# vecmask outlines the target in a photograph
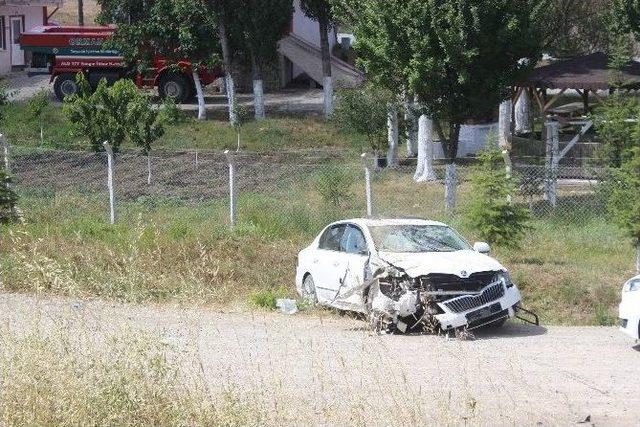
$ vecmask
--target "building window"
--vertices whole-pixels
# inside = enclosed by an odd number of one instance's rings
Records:
[[[7,46],[6,40],[7,40],[7,29],[5,20],[5,16],[0,16],[0,50],[6,50]]]

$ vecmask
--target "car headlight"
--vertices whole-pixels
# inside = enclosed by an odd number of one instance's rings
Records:
[[[640,278],[634,278],[636,279],[632,279],[625,283],[623,287],[623,292],[631,292],[640,290]]]
[[[513,287],[513,283],[508,272],[506,271],[502,271],[497,273],[495,277],[495,281],[499,281],[500,282],[507,288]]]

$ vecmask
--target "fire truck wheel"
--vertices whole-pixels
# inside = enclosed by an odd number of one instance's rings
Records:
[[[66,73],[60,75],[56,77],[54,84],[54,91],[56,96],[58,100],[62,102],[65,97],[76,94],[78,93],[79,89],[78,85],[76,81],[76,75],[71,73]]]
[[[186,77],[179,74],[166,74],[161,79],[158,88],[160,97],[163,98],[168,97],[173,99],[177,103],[183,103],[189,99],[190,93],[190,86]]]

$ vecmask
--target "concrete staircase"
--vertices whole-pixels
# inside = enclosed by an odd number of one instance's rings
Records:
[[[306,73],[306,74],[321,85],[323,81],[321,49],[300,37],[291,33],[280,41],[278,47],[278,51]],[[339,84],[346,86],[354,86],[359,84],[363,81],[364,77],[363,73],[344,61],[332,56],[332,74],[334,85]]]

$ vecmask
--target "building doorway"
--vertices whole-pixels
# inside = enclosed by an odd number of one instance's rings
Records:
[[[23,67],[25,64],[25,55],[24,51],[20,47],[19,39],[21,34],[24,30],[24,16],[10,16],[10,39],[11,61],[11,67]]]

